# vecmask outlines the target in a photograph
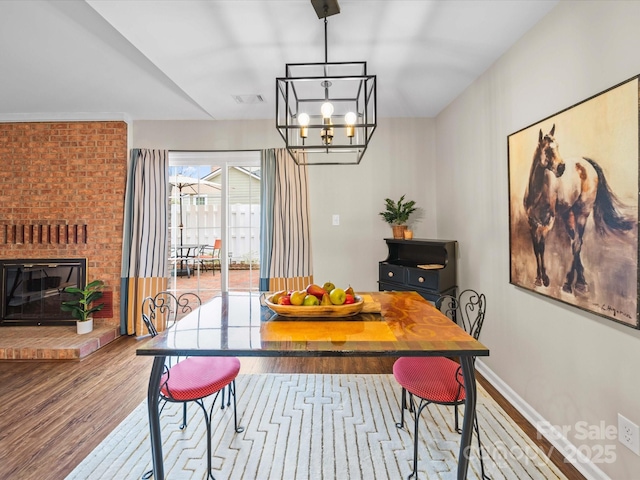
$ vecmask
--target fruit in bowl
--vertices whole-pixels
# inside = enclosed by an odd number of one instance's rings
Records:
[[[307,292],[304,290],[299,290],[301,291],[296,291],[292,292],[290,296],[291,304],[292,305],[298,306],[303,305],[306,295],[307,297]]]
[[[346,295],[345,290],[344,290],[340,288],[335,288],[329,292],[329,297],[333,305],[340,305],[344,304],[346,299]]]
[[[303,306],[315,306],[320,304],[320,300],[314,295],[309,294],[304,297],[303,304]]]
[[[275,304],[278,304],[281,297],[286,296],[286,293],[288,293],[284,290],[283,290],[275,292],[271,297],[271,301]]]
[[[291,291],[279,291],[266,298],[266,306],[280,315],[295,317],[342,317],[354,315],[360,312],[363,306],[363,299],[355,294],[351,286],[345,289],[337,287],[331,282],[325,282],[322,287],[316,284],[310,284],[305,290]],[[328,292],[326,288],[332,287]]]
[[[334,284],[331,282],[325,282],[322,287],[328,294],[332,290],[336,288]]]
[[[328,292],[322,287],[316,284],[311,284],[306,288],[306,292],[310,295],[312,295],[318,298],[318,300],[321,300],[324,294]]]
[[[279,304],[277,305],[291,305],[290,297],[287,295],[286,295],[279,298],[277,303]]]

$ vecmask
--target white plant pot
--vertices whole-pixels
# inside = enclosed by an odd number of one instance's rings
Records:
[[[76,322],[77,328],[77,333],[79,334],[83,334],[90,333],[93,329],[93,318],[89,318],[88,320],[84,321],[78,321]]]

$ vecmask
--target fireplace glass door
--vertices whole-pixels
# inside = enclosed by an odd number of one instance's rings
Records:
[[[75,323],[75,319],[67,312],[61,311],[61,303],[75,297],[63,291],[68,286],[82,287],[85,282],[86,259],[17,259],[19,260],[0,260],[2,279],[2,303],[0,325],[6,326],[27,325],[63,325]]]

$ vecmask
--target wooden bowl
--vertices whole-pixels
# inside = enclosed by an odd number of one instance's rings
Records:
[[[356,315],[362,310],[364,303],[363,298],[355,294],[355,303],[351,304],[335,305],[296,306],[292,305],[284,305],[276,304],[271,301],[272,296],[268,296],[265,300],[266,305],[273,311],[279,315],[289,317],[326,317],[330,318],[345,317]]]

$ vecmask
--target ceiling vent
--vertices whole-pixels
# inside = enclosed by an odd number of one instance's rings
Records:
[[[265,100],[263,96],[259,94],[247,94],[245,95],[232,95],[236,103],[241,104],[256,104],[265,103]]]

